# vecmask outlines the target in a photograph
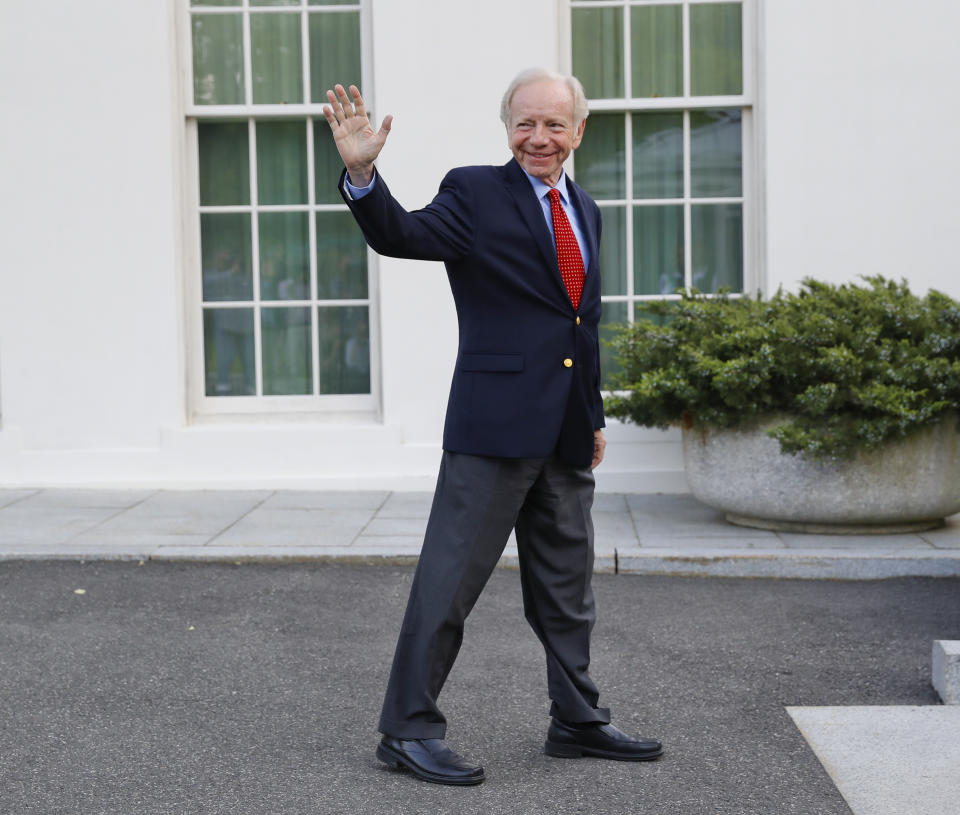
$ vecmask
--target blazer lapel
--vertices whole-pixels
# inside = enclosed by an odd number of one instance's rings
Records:
[[[507,185],[520,211],[522,216],[549,268],[556,272],[555,279],[562,285],[552,237],[549,232],[540,203],[537,198],[530,183],[514,158],[505,166]]]
[[[598,238],[593,220],[589,215],[589,211],[585,201],[587,197],[585,192],[571,180],[568,174],[567,179],[567,190],[578,216],[579,223],[588,247],[590,262],[587,271],[588,275],[597,271],[599,254]]]

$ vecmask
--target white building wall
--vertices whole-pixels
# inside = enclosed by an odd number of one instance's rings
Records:
[[[956,199],[960,180],[960,153],[956,148],[960,114],[956,104],[960,59],[955,36],[960,24],[960,4],[950,0],[916,0],[906,3],[890,0],[768,0],[762,4],[760,76],[763,88],[760,100],[765,155],[767,268],[765,289],[794,288],[805,275],[840,283],[868,273],[907,279],[916,293],[935,287],[955,297],[960,296],[960,277],[955,274]]]
[[[0,484],[429,488],[435,476],[447,389],[456,349],[456,320],[441,265],[386,259],[379,260],[382,417],[206,418],[189,416],[184,325],[189,322],[181,291],[188,276],[190,225],[196,216],[184,206],[184,127],[180,92],[187,67],[178,51],[176,1],[128,4],[55,1],[0,5],[0,72],[7,79],[0,151],[5,190],[0,221]],[[771,0],[758,4],[758,167],[761,288],[792,287],[805,275],[840,281],[864,272],[906,277],[918,291],[934,285],[958,296],[960,285],[949,272],[950,204],[960,176],[951,140],[960,116],[949,104],[960,59],[946,40],[960,22],[960,8],[949,1]],[[372,0],[372,94],[377,118],[393,112],[396,121],[379,166],[396,196],[411,208],[427,203],[447,169],[463,163],[502,163],[510,157],[497,111],[501,92],[516,71],[533,64],[562,68],[565,4],[556,0],[488,0],[480,5],[431,0]],[[677,435],[616,425],[608,428],[608,459],[597,475],[600,489],[684,490]]]
[[[4,3],[0,9],[0,70],[4,86],[0,157],[4,192],[2,202],[2,297],[0,301],[0,390],[2,422],[0,470],[16,482],[19,451],[156,447],[161,425],[183,421],[182,402],[175,386],[181,379],[180,323],[176,194],[179,174],[171,114],[177,107],[173,69],[171,8],[162,3],[119,5],[100,0],[77,3],[55,1],[41,4]]]

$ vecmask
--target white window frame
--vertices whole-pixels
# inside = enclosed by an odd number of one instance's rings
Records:
[[[667,98],[630,98],[632,76],[630,70],[624,70],[624,99],[588,99],[590,113],[623,113],[625,117],[625,198],[597,200],[599,208],[626,207],[626,295],[602,295],[603,303],[627,303],[627,322],[635,322],[635,304],[646,301],[679,300],[679,294],[635,294],[632,208],[641,204],[633,197],[632,112],[670,111],[683,113],[683,149],[684,193],[682,198],[644,201],[648,205],[682,205],[684,209],[684,286],[690,291],[693,268],[692,258],[691,209],[693,204],[738,203],[742,206],[743,230],[743,294],[753,294],[761,290],[764,278],[763,257],[759,220],[763,195],[756,170],[758,158],[758,121],[755,114],[758,85],[756,66],[757,20],[757,0],[742,0],[742,49],[743,93],[735,96],[691,96],[690,90],[689,6],[732,2],[729,0],[562,0],[560,37],[563,65],[566,72],[572,72],[572,9],[623,8],[624,68],[631,65],[629,9],[637,6],[681,5],[683,18],[683,96]],[[742,188],[740,197],[708,198],[690,198],[690,112],[695,110],[735,108],[742,111]],[[575,155],[571,174],[575,179]]]
[[[178,30],[183,48],[182,77],[185,123],[185,286],[188,413],[192,420],[265,414],[322,415],[379,421],[382,415],[379,286],[378,256],[367,247],[368,291],[364,300],[318,300],[315,212],[348,210],[345,204],[316,204],[313,138],[329,137],[320,102],[299,104],[252,104],[250,12],[301,14],[304,99],[311,99],[308,35],[308,14],[360,13],[361,51],[361,81],[368,110],[374,110],[376,99],[370,80],[372,73],[370,0],[357,0],[352,4],[327,8],[307,5],[307,0],[296,6],[254,6],[247,0],[236,6],[192,6],[189,0],[180,0]],[[216,308],[253,308],[256,315],[264,305],[311,308],[311,335],[312,395],[289,395],[210,396],[206,395],[200,227],[200,213],[247,213],[272,211],[307,212],[310,247],[310,300],[261,301],[258,217],[251,217],[251,243],[253,275],[253,297],[249,302],[217,302]],[[200,105],[194,104],[192,14],[242,14],[246,105]],[[369,307],[370,394],[319,394],[318,326],[317,309],[325,305],[342,307],[356,305]],[[307,150],[308,203],[304,205],[257,205],[257,187],[255,121],[283,119],[307,121]],[[200,206],[198,120],[245,121],[249,129],[251,204],[236,206]],[[262,394],[262,352],[261,319],[254,318],[255,381],[257,394]]]

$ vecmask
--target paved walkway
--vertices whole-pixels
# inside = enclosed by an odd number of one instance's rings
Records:
[[[0,559],[32,559],[206,561],[340,560],[350,562],[412,561],[418,556],[432,495],[422,492],[201,491],[0,489]],[[960,514],[942,528],[917,535],[822,535],[775,532],[737,527],[726,522],[721,514],[686,495],[597,494],[594,515],[596,530],[596,571],[603,573],[866,579],[906,576],[960,576]],[[503,556],[503,565],[516,565],[516,544],[512,539]]]
[[[960,807],[960,705],[882,706],[787,707],[788,712],[827,771],[855,815],[956,815]]]

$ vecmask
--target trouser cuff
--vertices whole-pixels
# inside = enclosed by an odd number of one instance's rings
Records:
[[[446,723],[436,723],[397,721],[381,717],[377,730],[384,735],[399,739],[426,739],[430,738],[445,739]]]
[[[567,724],[575,725],[606,724],[610,723],[610,709],[606,708],[597,708],[578,711],[561,711],[557,705],[553,703],[550,710],[551,717]]]

